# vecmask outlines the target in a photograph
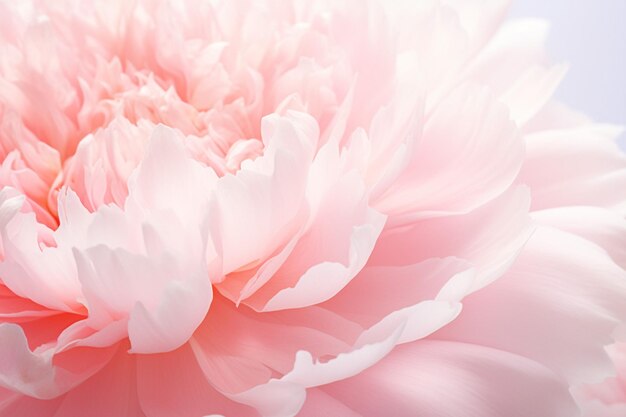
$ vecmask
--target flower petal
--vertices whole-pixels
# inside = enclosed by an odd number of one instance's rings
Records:
[[[570,417],[577,414],[577,408],[568,391],[567,385],[548,369],[526,358],[484,346],[442,341],[418,341],[398,348],[382,361],[355,377],[323,387],[323,391],[356,412],[365,416],[374,415],[391,415],[399,417],[432,416],[496,417]]]
[[[538,132],[526,136],[527,156],[520,174],[520,181],[531,187],[532,201],[532,210],[537,210],[562,206],[581,205],[598,206],[618,210],[621,214],[626,213],[626,201],[621,193],[614,191],[626,188],[626,155],[622,152],[614,141],[621,131],[618,127],[600,125],[585,125],[578,127]]]
[[[614,263],[601,248],[579,237],[555,229],[540,227],[535,232],[509,272],[504,277],[466,299],[464,303],[464,313],[434,337],[489,346],[524,356],[543,364],[572,383],[599,380],[611,372],[612,366],[604,350],[604,345],[611,343],[613,331],[626,314],[626,306],[623,301],[626,296],[626,272]]]
[[[413,158],[403,173],[375,205],[375,209],[390,215],[389,226],[405,224],[415,219],[451,214],[467,213],[495,198],[511,186],[523,162],[523,143],[517,130],[509,118],[506,107],[495,100],[487,90],[468,86],[457,89],[444,100],[432,116],[426,120],[422,137],[413,149]]]

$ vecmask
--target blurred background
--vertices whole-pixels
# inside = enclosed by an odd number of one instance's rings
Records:
[[[567,104],[586,113],[599,122],[607,122],[626,126],[626,0],[514,0],[510,17],[540,17],[551,21],[551,31],[547,46],[553,62],[567,62],[571,65],[568,74],[556,93],[556,97]],[[622,135],[621,146],[626,150],[626,135]]]

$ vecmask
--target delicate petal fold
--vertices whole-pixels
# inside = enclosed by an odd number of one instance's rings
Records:
[[[140,405],[144,413],[150,417],[170,417],[174,415],[182,417],[193,417],[214,414],[220,414],[226,416],[255,416],[254,410],[231,401],[226,398],[209,385],[188,345],[179,349],[169,353],[153,355],[142,355],[137,358],[137,392]]]
[[[419,220],[406,227],[392,228],[383,231],[370,261],[373,266],[407,265],[433,258],[455,257],[469,261],[476,269],[478,277],[474,284],[476,289],[498,278],[510,266],[525,244],[533,230],[527,210],[530,204],[527,187],[514,187],[495,200],[470,213],[463,215],[444,216]]]
[[[523,160],[523,143],[514,125],[509,119],[506,107],[496,102],[487,90],[471,87],[458,89],[444,100],[431,117],[426,120],[423,134],[413,150],[413,158],[405,170],[376,205],[377,210],[390,215],[390,225],[405,224],[414,219],[447,214],[466,213],[497,197],[511,185],[516,177]]]
[[[115,348],[85,351],[75,350],[54,357],[54,349],[43,347],[39,349],[31,350],[23,330],[18,325],[3,323],[0,327],[0,385],[27,396],[44,399],[54,398],[75,387],[97,372],[108,362],[115,351]]]
[[[502,279],[465,299],[463,315],[438,333],[435,337],[489,346],[521,355],[541,363],[574,383],[599,380],[611,373],[611,364],[602,346],[611,343],[614,330],[626,314],[626,305],[623,301],[626,294],[626,273],[599,247],[579,237],[551,228],[540,227],[535,232],[511,269]]]
[[[622,214],[626,213],[626,204],[623,194],[615,191],[626,188],[626,156],[618,147],[614,140],[622,130],[616,127],[603,125],[585,125],[567,129],[549,130],[530,134],[525,137],[527,152],[527,156],[520,174],[520,180],[531,188],[532,198],[532,209],[537,210],[561,206],[584,205],[605,207],[618,211]]]
[[[392,415],[400,417],[442,417],[447,416],[488,417],[510,416],[515,417],[569,417],[577,415],[577,408],[566,387],[555,374],[538,363],[518,355],[484,346],[442,341],[421,341],[396,348],[392,354],[358,376],[323,387],[323,391],[357,413],[364,415]]]

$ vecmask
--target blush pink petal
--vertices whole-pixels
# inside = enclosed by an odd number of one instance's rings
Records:
[[[38,416],[43,417],[54,417],[57,409],[62,400],[61,398],[49,401],[43,401],[26,396],[8,390],[0,389],[0,411],[8,415]]]
[[[433,340],[404,345],[395,349],[393,353],[376,365],[353,378],[331,384],[321,389],[359,415],[392,415],[400,417],[462,416],[473,417],[498,417],[502,416],[521,417],[531,416],[542,417],[569,417],[577,415],[577,407],[559,377],[542,365],[522,356],[484,346]],[[510,388],[502,391],[502,385]]]
[[[390,215],[390,226],[414,221],[417,217],[435,216],[468,212],[495,198],[512,184],[523,161],[523,145],[514,126],[509,119],[506,108],[495,101],[488,91],[473,87],[466,87],[459,90],[445,99],[424,125],[424,132],[414,147],[412,160],[404,171],[376,204],[376,209]],[[452,119],[456,120],[453,125],[448,122]],[[481,110],[470,112],[469,108]]]
[[[210,385],[203,374],[189,345],[187,345],[175,351],[164,354],[143,356],[137,359],[137,390],[141,408],[148,416],[161,417],[168,417],[175,415],[182,417],[192,417],[210,414],[221,414],[227,416],[254,416],[259,415],[249,408],[231,401],[226,398]]]
[[[532,210],[537,210],[560,206],[587,205],[606,207],[617,210],[622,214],[626,211],[623,195],[614,191],[626,188],[626,156],[619,149],[614,140],[622,130],[613,126],[599,125],[584,125],[579,127],[538,132],[526,136],[527,157],[520,175],[520,180],[531,187],[532,197]]]
[[[241,392],[268,381],[275,371],[284,375],[292,369],[294,357],[297,351],[305,350],[316,358],[332,357],[350,349],[364,330],[361,326],[331,311],[318,307],[311,307],[306,309],[265,313],[257,313],[244,306],[237,308],[231,306],[223,299],[217,296],[211,307],[214,316],[209,315],[206,320],[198,329],[190,343],[207,377],[215,387],[224,392],[233,393]],[[217,333],[223,336],[218,340],[213,340],[212,335]],[[280,344],[271,343],[278,339],[282,340]],[[229,364],[238,371],[229,370]]]
[[[511,0],[489,0],[485,1],[475,0],[444,0],[442,3],[446,6],[453,8],[457,14],[461,25],[469,36],[470,42],[470,49],[473,53],[480,49],[497,33],[502,23],[511,4]]]
[[[206,275],[205,238],[193,225],[206,223],[202,209],[208,207],[208,201],[193,194],[194,187],[210,187],[215,178],[211,172],[193,164],[185,164],[190,161],[182,144],[172,137],[173,133],[164,128],[157,128],[152,137],[147,153],[130,182],[130,194],[126,204],[119,230],[108,230],[109,234],[126,237],[133,232],[133,218],[143,218],[136,240],[125,238],[115,239],[134,246],[112,248],[101,244],[87,247],[83,244],[74,250],[80,280],[91,315],[86,324],[93,320],[101,327],[108,319],[112,322],[128,318],[128,333],[133,351],[154,353],[175,349],[186,341],[203,319],[210,305],[212,290]],[[156,187],[160,189],[168,188],[174,200],[163,200]],[[90,227],[96,226],[102,217],[107,211],[97,211]],[[166,214],[170,223],[160,222]],[[145,252],[136,253],[142,245]],[[155,264],[154,257],[161,260]]]
[[[588,116],[565,105],[557,101],[552,100],[539,112],[535,116],[523,129],[524,133],[532,133],[547,130],[570,129],[592,124],[592,120]]]
[[[311,354],[305,351],[299,351],[296,356],[292,370],[279,379],[272,379],[268,382],[241,393],[229,395],[232,399],[255,407],[263,417],[291,417],[296,416],[305,401],[306,393],[306,388],[323,385],[355,375],[368,368],[382,359],[392,350],[402,331],[402,325],[398,326],[390,326],[383,331],[379,330],[370,334],[353,350],[342,354],[326,362],[317,361],[312,358]]]
[[[368,206],[367,193],[361,178],[353,171],[343,167],[341,157],[330,143],[319,151],[311,167],[311,179],[308,184],[307,192],[313,218],[304,233],[294,247],[290,255],[276,272],[273,278],[245,302],[253,308],[268,311],[279,309],[301,307],[319,303],[332,297],[344,287],[358,272],[365,264],[384,225],[385,217]],[[323,287],[318,284],[324,282]]]
[[[68,247],[55,248],[46,246],[49,241],[54,242],[50,236],[52,231],[36,221],[34,213],[30,212],[19,212],[23,199],[16,197],[9,197],[9,190],[5,188],[1,191],[0,206],[2,223],[1,231],[4,260],[0,265],[0,272],[4,285],[10,288],[16,294],[53,309],[64,311],[74,311],[80,308],[77,299],[80,293],[80,288],[73,265],[68,257]],[[41,245],[40,240],[45,240]]]
[[[141,128],[131,124],[126,118],[116,118],[105,128],[96,132],[94,136],[88,136],[81,141],[74,156],[66,162],[64,171],[57,180],[59,184],[71,187],[74,192],[78,194],[86,208],[92,211],[105,204],[114,203],[119,206],[123,206],[128,193],[128,179],[142,158],[150,135],[147,127]],[[57,195],[51,194],[48,204],[54,208],[57,203]]]
[[[464,314],[437,334],[437,338],[489,346],[530,358],[562,375],[574,384],[586,381],[599,380],[611,372],[611,364],[602,346],[611,343],[614,330],[626,314],[626,305],[622,302],[626,291],[626,272],[613,262],[601,248],[579,237],[552,228],[538,227],[519,257],[505,276],[486,288],[466,298],[464,305]],[[497,306],[498,315],[484,306]]]
[[[0,346],[2,357],[0,364],[0,382],[1,386],[30,397],[45,399],[55,398],[80,384],[99,371],[110,359],[115,350],[109,349],[104,349],[84,351],[77,350],[58,356],[53,363],[54,348],[49,346],[42,346],[32,352],[23,330],[18,325],[3,323],[0,327],[1,338],[2,342]]]
[[[318,138],[317,125],[309,116],[292,114],[292,116],[283,118],[275,117],[263,119],[263,138],[266,148],[263,156],[253,161],[247,161],[235,175],[224,176],[218,181],[213,199],[213,205],[216,215],[210,226],[212,231],[220,240],[214,243],[220,252],[224,274],[252,268],[285,244],[289,235],[295,233],[306,212],[304,193],[309,167]],[[247,241],[241,242],[240,236],[248,230],[257,230]]]
[[[56,226],[56,219],[47,212],[46,203],[49,186],[34,170],[27,166],[19,151],[14,150],[5,157],[0,169],[0,183],[3,187],[7,186],[15,189],[22,193],[26,196],[26,201],[25,208],[30,211],[34,212],[39,221],[51,227]]]
[[[467,260],[476,268],[478,276],[474,287],[479,288],[495,279],[511,265],[525,244],[533,229],[526,211],[530,203],[527,188],[520,186],[511,189],[498,198],[478,209],[467,214],[436,217],[420,220],[406,227],[391,228],[383,232],[370,260],[371,265],[380,266],[406,265],[423,261],[435,257],[443,258],[451,256]],[[453,234],[458,237],[452,240],[447,237]]]
[[[453,257],[441,259],[435,258],[416,264],[400,267],[367,267],[337,296],[322,304],[323,307],[353,321],[370,330],[375,327],[383,328],[393,323],[405,323],[399,342],[405,343],[426,337],[455,319],[461,310],[461,300],[471,290],[475,276],[475,271],[468,262]],[[402,284],[395,288],[388,285],[389,280]]]
[[[359,413],[345,405],[345,404],[328,394],[322,389],[315,388],[307,390],[307,399],[298,415],[300,417],[317,417],[321,415],[352,417],[363,417],[363,414]]]
[[[52,416],[57,417],[63,416],[72,417],[78,417],[83,416],[86,409],[94,417],[123,416],[135,416],[142,417],[146,416],[140,408],[135,379],[137,374],[135,358],[125,352],[121,345],[111,360],[102,370],[75,389],[64,395],[56,411]],[[95,398],[90,394],[94,392],[103,392],[107,394]]]
[[[23,298],[16,295],[4,285],[0,285],[0,298],[1,302],[0,307],[0,318],[9,322],[13,320],[18,321],[21,319],[26,319],[26,320],[37,317],[43,317],[58,314],[58,312],[46,308],[28,299]]]
[[[578,235],[596,244],[608,252],[615,263],[626,269],[626,219],[619,214],[606,208],[587,206],[571,206],[569,207],[560,207],[541,210],[532,213],[533,219],[540,224],[554,227],[564,231]]]
[[[539,113],[547,104],[566,72],[567,66],[563,64],[548,65],[543,46],[547,37],[548,27],[546,22],[536,19],[521,19],[506,23],[475,58],[464,72],[464,78],[489,86],[497,97],[508,106],[512,118],[519,126],[523,127]]]

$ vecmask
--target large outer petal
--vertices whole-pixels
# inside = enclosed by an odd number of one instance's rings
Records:
[[[28,299],[23,298],[16,295],[5,286],[0,284],[0,319],[7,322],[16,321],[27,321],[39,317],[44,317],[59,314],[58,311],[48,309]]]
[[[409,265],[435,257],[445,258],[451,256],[467,260],[477,269],[478,278],[474,283],[475,290],[498,278],[513,262],[527,240],[532,230],[528,214],[529,201],[528,190],[524,187],[514,187],[498,198],[478,209],[466,214],[423,219],[403,228],[391,228],[383,231],[371,258],[369,264],[373,266],[388,266]]]
[[[255,416],[259,415],[249,408],[236,403],[227,399],[210,385],[202,372],[188,344],[177,350],[166,354],[150,355],[143,355],[137,358],[137,392],[140,405],[145,414],[150,417],[196,417],[212,414],[219,414],[236,417],[241,416]]]
[[[232,399],[255,407],[263,417],[294,417],[302,407],[306,397],[306,388],[328,384],[360,373],[385,357],[394,347],[402,331],[402,326],[386,328],[384,332],[376,332],[365,338],[364,342],[351,351],[342,354],[326,362],[316,361],[307,351],[299,351],[296,356],[292,370],[280,378],[273,378],[265,384],[259,385],[244,392],[228,395]]]
[[[456,258],[430,260],[421,264],[394,268],[388,267],[366,268],[337,295],[319,306],[268,313],[256,313],[243,306],[236,307],[226,299],[217,297],[206,320],[193,337],[191,344],[202,369],[208,379],[219,391],[233,399],[254,406],[264,415],[294,415],[304,401],[305,389],[349,377],[359,370],[369,367],[392,349],[395,345],[426,337],[454,319],[460,310],[459,301],[471,290],[474,273],[467,263]],[[395,282],[391,286],[384,283]]]
[[[621,129],[611,126],[588,124],[567,129],[558,129],[532,133],[526,136],[527,156],[520,174],[520,181],[530,185],[532,196],[532,209],[537,210],[560,206],[583,205],[599,206],[617,210],[622,214],[626,213],[626,204],[623,193],[618,191],[626,189],[626,157],[614,141]]]
[[[274,373],[285,374],[291,370],[296,352],[304,350],[310,353],[315,359],[332,357],[351,348],[363,330],[361,326],[333,312],[317,306],[302,309],[264,313],[257,313],[243,305],[236,307],[228,300],[217,295],[205,322],[198,328],[191,342],[192,347],[207,377],[216,388],[228,393],[237,393],[266,382]]]
[[[565,74],[567,68],[564,64],[549,66],[545,57],[545,45],[548,29],[548,23],[537,19],[522,19],[507,22],[462,72],[461,79],[468,79],[489,87],[500,100],[507,105],[513,120],[520,126],[524,126],[545,107]]]
[[[486,203],[500,195],[514,182],[523,161],[523,142],[514,124],[510,121],[506,107],[496,101],[488,90],[469,85],[456,90],[445,99],[432,115],[426,119],[423,134],[413,150],[413,158],[404,171],[390,188],[375,204],[376,209],[390,216],[389,225],[406,224],[416,219],[447,214],[466,213]]]
[[[45,401],[40,400],[7,390],[0,389],[0,412],[4,413],[9,416],[22,416],[29,417],[33,416],[42,417],[54,417],[55,414],[62,400],[61,398]]]
[[[618,324],[626,315],[626,306],[623,301],[626,296],[626,273],[599,247],[579,237],[555,229],[540,227],[536,231],[511,269],[504,277],[466,299],[464,303],[464,312],[451,324],[437,333],[434,337],[483,345],[518,354],[543,364],[572,383],[599,380],[611,372],[612,366],[602,346],[612,342],[612,334]]]
[[[571,417],[577,415],[577,408],[567,390],[567,385],[548,369],[528,358],[484,346],[442,341],[419,341],[395,349],[392,354],[358,376],[323,387],[323,391],[355,412],[365,416],[391,415],[399,417],[529,417]],[[315,410],[315,404],[305,405]]]
[[[399,266],[366,267],[351,283],[338,294],[320,306],[371,330],[376,327],[384,328],[393,323],[406,322],[398,343],[405,343],[425,337],[441,328],[456,318],[461,310],[461,300],[471,290],[475,276],[475,271],[468,262],[453,257],[441,259],[434,258],[413,265]]]
[[[568,207],[557,207],[549,209],[536,211],[531,214],[533,219],[540,224],[554,227],[564,231],[578,235],[602,247],[612,258],[617,264],[626,270],[626,218],[606,208],[587,206],[570,206]]]

